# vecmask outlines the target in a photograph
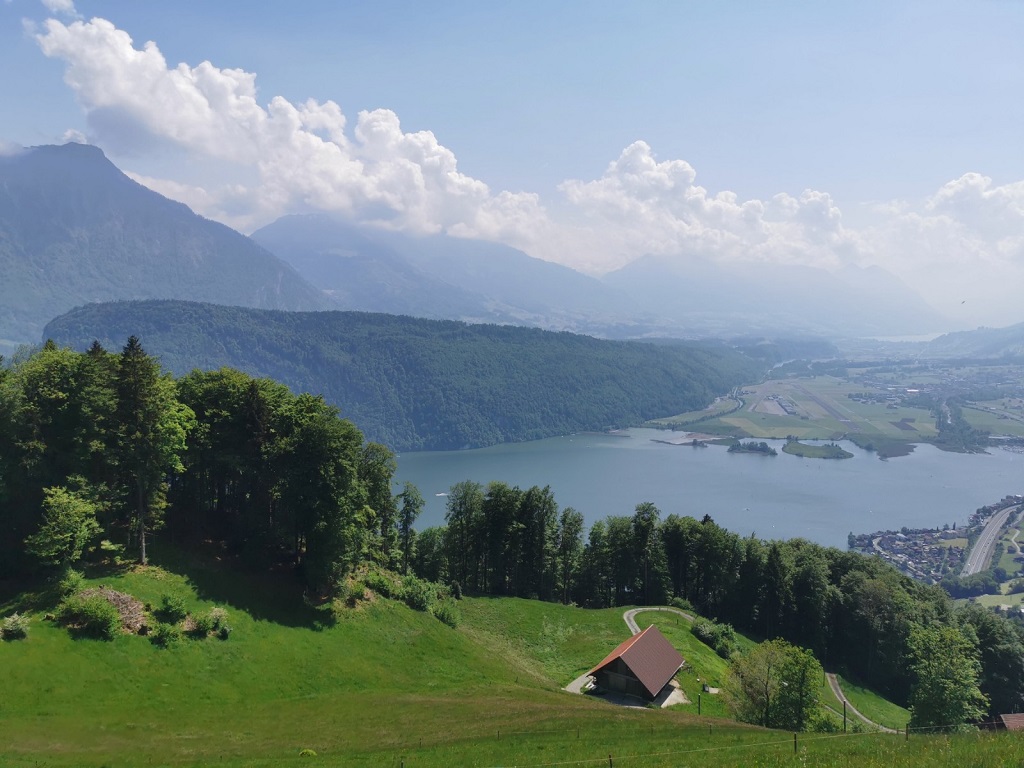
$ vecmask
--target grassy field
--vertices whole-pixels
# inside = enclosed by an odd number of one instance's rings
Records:
[[[894,729],[904,728],[910,720],[910,711],[884,699],[868,689],[850,682],[841,676],[837,675],[837,679],[844,694],[849,702],[860,712],[871,721]]]
[[[880,447],[897,446],[929,440],[938,435],[933,418],[927,410],[902,406],[891,408],[885,403],[861,402],[848,397],[864,391],[864,386],[831,376],[819,376],[811,378],[770,380],[759,384],[745,387],[743,393],[744,407],[736,412],[702,422],[693,428],[705,433],[755,438],[786,438],[835,440],[845,435],[863,445],[873,443]]]
[[[0,597],[0,615],[23,609],[31,616],[28,640],[0,643],[0,765],[17,767],[240,766],[460,766],[606,764],[610,753],[616,766],[669,766],[698,761],[703,766],[794,764],[792,736],[678,711],[621,708],[558,690],[628,635],[619,611],[593,611],[519,600],[466,599],[461,602],[463,621],[458,630],[392,601],[372,599],[337,615],[305,605],[298,589],[245,578],[211,564],[163,561],[164,566],[93,575],[92,581],[157,603],[163,594],[181,596],[193,611],[225,606],[233,631],[229,639],[184,640],[165,651],[141,637],[124,635],[112,641],[76,640],[41,616],[53,606],[46,592]],[[1024,760],[1024,745],[1019,740],[989,735],[897,738],[880,736],[816,737],[800,735],[799,758],[811,764],[829,766],[938,765],[1015,764]],[[712,680],[723,662],[702,656],[687,628],[679,624],[673,636],[694,665]],[[315,750],[317,757],[299,757],[302,749]]]
[[[1019,437],[1024,436],[1024,407],[1021,400],[1016,398],[1003,398],[998,400],[980,402],[962,409],[963,416],[972,427],[988,431],[994,435],[1010,435]]]

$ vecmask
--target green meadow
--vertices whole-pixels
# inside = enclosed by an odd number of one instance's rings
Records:
[[[879,734],[799,735],[795,758],[792,735],[732,723],[718,697],[703,695],[701,717],[693,704],[666,710],[615,707],[593,697],[569,695],[559,689],[591,666],[628,635],[620,609],[595,611],[519,599],[466,598],[460,602],[461,624],[453,630],[430,615],[368,593],[352,607],[309,606],[297,588],[242,575],[211,562],[163,560],[160,566],[90,574],[89,586],[104,585],[157,605],[164,594],[181,597],[194,614],[219,605],[228,611],[229,639],[184,639],[164,650],[140,636],[122,635],[111,641],[76,639],[44,617],[57,598],[46,591],[17,592],[11,587],[0,599],[0,616],[19,609],[30,616],[28,639],[0,643],[0,765],[20,767],[211,766],[389,766],[608,765],[610,754],[616,766],[735,765],[907,766],[1004,764],[1024,761],[1024,746],[1018,738],[991,734],[897,737]],[[699,691],[697,676],[718,688],[726,663],[694,638],[686,621],[667,613],[642,612],[639,623],[656,623],[687,658],[689,670],[679,677],[688,695]]]

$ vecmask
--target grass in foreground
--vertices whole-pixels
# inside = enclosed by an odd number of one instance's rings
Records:
[[[113,641],[72,640],[65,631],[40,618],[46,607],[35,601],[27,640],[0,644],[0,765],[46,767],[197,766],[444,766],[540,765],[561,762],[600,765],[612,754],[617,766],[672,766],[697,762],[704,766],[793,765],[792,736],[677,712],[619,708],[556,690],[600,658],[627,634],[620,611],[590,611],[519,600],[466,599],[462,604],[464,624],[454,631],[430,616],[384,600],[369,601],[331,621],[302,603],[298,589],[251,584],[251,579],[216,567],[168,563],[168,568],[149,567],[90,580],[156,602],[162,594],[180,595],[194,611],[224,605],[234,630],[229,640],[187,641],[163,651],[141,637],[123,636]],[[800,736],[798,759],[824,766],[1016,764],[1024,760],[1024,744],[999,736],[913,737],[908,744],[894,737],[814,738]],[[315,750],[317,757],[299,757],[303,748]]]

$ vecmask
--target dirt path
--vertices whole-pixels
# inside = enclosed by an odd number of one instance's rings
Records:
[[[840,702],[846,702],[847,711],[866,723],[877,728],[881,731],[887,733],[898,733],[899,731],[892,729],[870,720],[856,709],[844,695],[837,678],[835,674],[828,672],[826,676],[830,687]]]

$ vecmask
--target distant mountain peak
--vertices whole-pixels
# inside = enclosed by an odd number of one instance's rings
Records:
[[[0,347],[9,348],[19,343],[35,343],[48,319],[87,302],[123,299],[176,298],[252,307],[291,309],[324,309],[332,306],[328,297],[303,281],[292,269],[256,243],[229,228],[196,215],[187,206],[164,197],[127,177],[95,146],[72,143],[32,147],[22,152],[0,157],[0,275]]]

